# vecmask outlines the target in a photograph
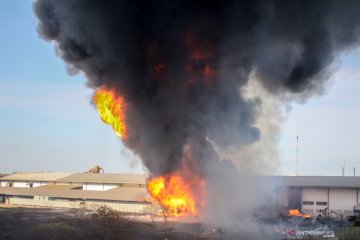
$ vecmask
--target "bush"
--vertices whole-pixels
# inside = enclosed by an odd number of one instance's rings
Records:
[[[105,205],[100,207],[92,214],[92,219],[95,221],[100,223],[105,226],[108,225],[112,225],[116,224],[120,222],[125,222],[125,218],[122,218],[120,213],[117,211]]]
[[[360,240],[360,227],[351,227],[353,228],[348,228],[345,230],[341,231],[338,235],[339,240]]]
[[[355,215],[356,216],[349,216],[348,219],[349,222],[352,222],[354,227],[360,227],[360,217]]]

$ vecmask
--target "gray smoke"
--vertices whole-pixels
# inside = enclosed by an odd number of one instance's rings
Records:
[[[360,1],[322,1],[238,1],[232,0],[216,1],[194,0],[152,1],[142,0],[101,1],[91,0],[37,0],[34,5],[34,10],[39,20],[38,32],[45,39],[54,42],[60,56],[72,71],[81,71],[87,76],[89,86],[96,89],[102,86],[115,89],[128,102],[127,121],[130,137],[123,143],[140,157],[147,168],[154,175],[167,173],[178,170],[184,157],[184,146],[191,145],[193,169],[221,189],[227,181],[232,181],[227,170],[235,168],[232,164],[222,162],[214,147],[225,148],[235,143],[241,149],[259,141],[262,137],[257,121],[262,108],[267,106],[262,98],[248,99],[243,92],[251,76],[270,94],[280,100],[305,99],[321,91],[337,55],[356,46],[360,35]],[[252,165],[251,156],[246,155],[247,164]]]

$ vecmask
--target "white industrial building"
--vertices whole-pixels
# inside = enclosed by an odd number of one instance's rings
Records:
[[[329,213],[332,211],[345,216],[352,215],[354,214],[354,208],[360,204],[359,199],[360,201],[360,177],[340,176],[283,176],[281,177],[270,177],[272,178],[276,178],[276,181],[282,183],[286,187],[281,204],[285,204],[285,207],[289,209],[298,209],[313,216],[319,215],[320,211],[327,208]]]
[[[146,174],[108,174],[86,173],[14,173],[0,178],[0,201],[7,204],[46,207],[69,208],[95,208],[99,206],[106,205],[118,211],[132,213],[143,213],[149,204],[149,196],[146,190]]]

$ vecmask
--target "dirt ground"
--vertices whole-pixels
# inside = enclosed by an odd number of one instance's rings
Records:
[[[214,226],[205,225],[194,219],[189,220],[169,219],[165,221],[162,217],[152,218],[148,215],[125,215],[106,207],[100,208],[93,212],[71,209],[56,209],[42,208],[22,207],[7,205],[0,205],[0,240],[68,240],[153,240],[157,239],[168,240],[264,240],[282,240],[286,239],[280,227],[287,221],[281,221],[277,223],[273,220],[268,223],[264,220],[261,224],[257,224],[255,229],[243,226],[231,229],[224,229]],[[306,223],[311,224],[316,219],[310,220],[292,219],[288,226],[293,226]],[[278,229],[280,234],[273,233]],[[354,240],[354,238],[340,238]],[[317,239],[315,238],[304,238],[307,239]],[[315,225],[320,225],[316,221]],[[339,222],[334,222],[335,226]]]
[[[240,239],[235,236],[224,234],[218,229],[204,226],[199,223],[181,223],[172,221],[168,222],[161,221],[153,222],[147,217],[122,215],[117,212],[107,209],[103,209],[93,213],[86,213],[73,210],[59,209],[35,208],[23,207],[21,208],[8,205],[0,205],[0,239],[8,240],[16,239],[43,240],[47,239],[58,240],[86,239],[90,240],[94,239],[99,240],[105,239],[109,240],[126,239],[142,240],[163,239],[190,239]]]

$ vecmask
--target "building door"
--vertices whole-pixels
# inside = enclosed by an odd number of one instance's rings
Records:
[[[299,188],[291,188],[289,189],[288,202],[288,208],[291,209],[297,209],[301,210],[301,203],[302,199],[301,194],[301,189]]]

